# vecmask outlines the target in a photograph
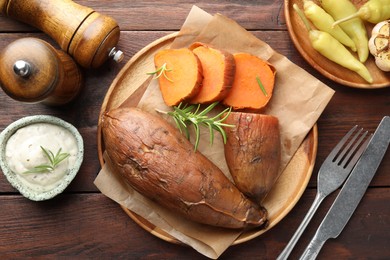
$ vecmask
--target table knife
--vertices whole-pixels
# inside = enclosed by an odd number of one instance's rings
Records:
[[[315,259],[325,242],[330,238],[335,238],[341,233],[358,205],[377,170],[388,148],[390,140],[390,116],[385,116],[377,128],[368,145],[346,181],[331,207],[317,230],[314,236],[300,258],[302,260],[311,259]]]

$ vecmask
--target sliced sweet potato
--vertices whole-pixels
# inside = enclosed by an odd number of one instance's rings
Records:
[[[203,77],[202,76],[202,69],[200,61],[192,51],[186,48],[180,49],[164,49],[157,52],[154,58],[155,66],[157,70],[163,66],[167,67],[164,74],[158,77],[160,89],[165,103],[169,106],[177,105],[183,101],[191,98],[199,92]]]
[[[272,97],[275,80],[276,71],[274,67],[256,56],[246,53],[239,53],[234,55],[236,66],[236,68],[233,85],[228,95],[223,101],[225,105],[233,107],[235,109],[244,109],[259,110],[265,107],[271,98]]]
[[[171,124],[159,117],[135,108],[121,108],[110,111],[104,115],[102,122],[103,136],[107,153],[113,165],[113,169],[129,184],[140,193],[159,204],[191,220],[205,224],[228,228],[241,228],[253,226],[263,226],[266,222],[267,214],[265,209],[245,197],[223,173],[219,168],[199,152],[195,152],[191,143]]]
[[[190,48],[199,59],[202,65],[203,79],[201,88],[198,94],[192,98],[189,102],[195,104],[207,104],[224,99],[228,93],[232,85],[235,72],[235,62],[232,54],[223,50],[217,49],[207,45],[199,43],[195,43]]]
[[[278,176],[281,157],[281,147],[280,140],[279,123],[277,118],[269,115],[251,113],[231,112],[224,123],[235,125],[235,128],[226,127],[227,141],[225,148],[225,155],[228,167],[236,185],[240,191],[258,203],[260,203],[273,186]]]

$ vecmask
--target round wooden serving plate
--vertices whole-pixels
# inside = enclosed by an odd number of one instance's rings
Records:
[[[254,238],[262,234],[274,226],[290,212],[300,198],[306,187],[311,176],[317,151],[317,128],[315,125],[307,136],[298,150],[264,202],[269,214],[269,225],[267,229],[261,230],[256,229],[247,231],[237,238],[234,244],[238,244]],[[173,33],[157,40],[144,48],[133,57],[124,67],[115,79],[109,89],[103,102],[100,113],[97,136],[98,140],[98,153],[101,166],[105,165],[104,164],[103,154],[104,150],[104,140],[102,139],[101,124],[100,119],[103,113],[120,106],[136,106],[150,81],[150,77],[146,73],[154,70],[153,56],[160,49],[169,48],[170,43],[177,37],[177,33]],[[176,239],[138,215],[126,208],[122,207],[125,212],[139,225],[149,232],[158,237],[169,242],[181,244],[181,242]]]
[[[329,60],[316,51],[311,45],[306,28],[297,13],[293,10],[293,5],[296,4],[303,10],[303,0],[285,0],[284,11],[288,30],[291,38],[296,48],[308,63],[324,76],[336,82],[350,87],[370,89],[389,87],[390,85],[390,73],[381,71],[376,65],[374,57],[371,54],[365,64],[372,76],[374,80],[372,84],[369,84],[356,73],[341,66]],[[370,36],[372,29],[375,25],[366,23],[367,34]],[[355,0],[351,1],[359,7],[368,1]],[[313,1],[320,5],[318,0]]]

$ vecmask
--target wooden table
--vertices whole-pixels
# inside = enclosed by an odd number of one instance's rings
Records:
[[[334,89],[336,93],[318,121],[318,153],[313,175],[306,190],[297,205],[278,225],[263,235],[242,244],[230,247],[220,259],[274,259],[283,249],[304,217],[315,196],[317,172],[321,163],[344,133],[354,125],[358,124],[373,132],[383,116],[390,114],[390,88],[372,90],[354,89],[334,83],[321,75],[308,65],[296,50],[289,37],[284,17],[282,0],[234,1],[188,1],[168,0],[164,1],[78,0],[77,2],[117,19],[122,31],[119,47],[125,54],[125,60],[120,64],[109,62],[96,70],[85,70],[85,87],[79,98],[69,105],[55,108],[39,104],[25,104],[13,100],[1,91],[0,96],[0,130],[23,116],[42,114],[55,115],[75,125],[81,133],[85,142],[85,160],[78,175],[64,193],[51,200],[37,203],[24,199],[0,173],[0,255],[2,259],[29,256],[36,258],[62,257],[66,258],[155,259],[202,259],[201,255],[191,248],[166,242],[148,233],[128,217],[118,205],[100,193],[93,183],[100,169],[97,151],[97,124],[100,107],[107,90],[119,71],[132,56],[144,46],[163,36],[179,30],[194,3],[211,14],[218,12],[234,20],[282,54]],[[352,218],[340,236],[327,242],[320,253],[319,259],[366,259],[390,259],[390,154],[388,150],[380,167]],[[4,17],[0,15],[0,49],[18,38],[29,36],[41,38],[55,44],[50,38],[36,29]],[[298,243],[292,254],[292,259],[298,258],[311,238],[336,195],[335,193],[326,199]]]

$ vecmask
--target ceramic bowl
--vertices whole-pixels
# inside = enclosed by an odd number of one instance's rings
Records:
[[[76,175],[82,163],[84,155],[84,146],[82,137],[75,127],[62,119],[53,116],[45,115],[36,115],[22,118],[12,123],[1,132],[0,137],[0,165],[3,173],[12,186],[18,190],[24,197],[34,201],[41,201],[50,199],[63,192],[68,185],[69,185]],[[64,175],[58,183],[52,189],[44,191],[37,191],[29,187],[18,178],[17,173],[13,172],[9,166],[6,159],[6,146],[11,136],[15,134],[19,129],[37,123],[46,123],[59,126],[69,131],[74,136],[77,146],[77,153],[74,158],[74,163],[72,168],[67,169]]]

